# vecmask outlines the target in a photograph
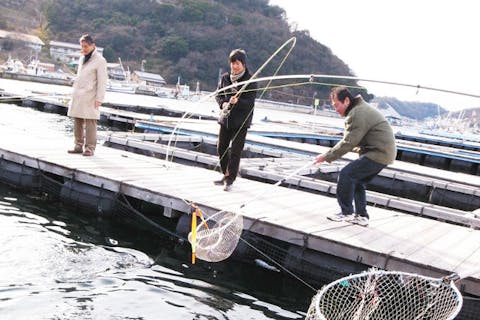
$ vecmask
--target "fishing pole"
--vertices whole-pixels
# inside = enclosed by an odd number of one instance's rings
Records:
[[[407,87],[426,90],[446,93],[459,95],[476,98],[480,98],[480,95],[471,93],[444,89],[420,85],[389,81],[370,79],[363,78],[351,76],[330,75],[322,74],[297,74],[295,75],[282,75],[263,77],[251,80],[251,82],[260,82],[274,80],[301,79],[311,79],[312,82],[317,78],[337,79],[341,80],[345,80],[362,81],[367,82],[384,84]],[[230,89],[235,86],[242,85],[248,81],[244,81],[239,83],[222,88],[215,91],[208,95],[208,97],[212,97],[222,92]]]
[[[234,96],[235,97],[239,97],[245,90],[249,84],[255,82],[254,79],[255,80],[260,73],[270,62],[285,46],[292,42],[293,42],[292,45],[287,53],[285,58],[282,61],[281,66],[292,50],[295,46],[296,42],[296,39],[297,38],[293,37],[288,40],[281,46],[264,62],[262,66],[258,68],[256,72],[247,80],[243,82],[243,84],[241,88]],[[233,84],[228,87],[237,87],[242,84],[240,83],[236,83],[238,84]],[[224,109],[228,110],[228,114],[230,111],[230,104],[228,101],[228,107]],[[276,72],[278,72],[278,67]]]
[[[241,89],[238,91],[237,96],[241,94],[246,88],[249,84],[255,81],[255,79],[260,73],[280,51],[282,51],[284,47],[291,43],[292,43],[291,47],[283,61],[286,59],[294,47],[296,43],[296,38],[292,37],[281,45],[262,65],[251,77],[251,78],[235,85],[232,84],[229,88],[237,87],[240,85],[242,85]],[[168,162],[169,150],[171,144],[171,140],[170,138],[167,145],[166,155],[166,159]],[[174,127],[170,136],[173,137],[181,122],[181,121]],[[200,103],[214,96],[211,94],[201,99]],[[183,120],[187,115],[192,114],[192,112],[186,112],[180,120]],[[217,92],[223,92],[223,90]]]

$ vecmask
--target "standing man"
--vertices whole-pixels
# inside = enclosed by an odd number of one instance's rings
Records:
[[[73,85],[73,92],[68,111],[68,115],[74,119],[74,148],[68,151],[68,153],[79,154],[83,154],[83,156],[91,156],[94,154],[97,140],[97,121],[100,117],[100,113],[99,109],[104,99],[107,81],[107,63],[103,56],[97,52],[93,38],[89,35],[85,34],[80,39],[81,50],[82,56],[79,61],[77,75]]]
[[[327,152],[316,157],[316,163],[331,162],[341,157],[348,152],[354,151],[359,153],[359,158],[346,165],[339,173],[337,185],[336,196],[342,212],[327,218],[334,221],[348,221],[367,227],[370,219],[366,209],[366,189],[365,184],[372,180],[380,171],[396,159],[396,145],[392,128],[382,114],[363,100],[361,96],[354,97],[346,87],[336,87],[331,90],[330,98],[335,110],[340,116],[345,117],[345,129],[343,137],[338,143]],[[355,211],[352,203],[355,202]]]
[[[218,137],[217,150],[219,157],[220,164],[223,175],[222,179],[213,182],[216,185],[223,185],[225,191],[230,191],[238,173],[241,155],[244,145],[248,128],[250,127],[252,121],[257,87],[255,83],[250,83],[244,90],[240,91],[244,85],[236,86],[220,93],[216,96],[216,100],[224,116],[222,120],[219,119],[220,129]],[[229,54],[230,73],[223,74],[219,84],[218,90],[234,84],[249,80],[251,75],[246,65],[246,54],[244,50],[240,49],[235,49]]]

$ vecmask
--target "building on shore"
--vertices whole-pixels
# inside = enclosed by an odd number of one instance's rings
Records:
[[[25,46],[31,48],[35,53],[39,53],[45,44],[40,38],[34,35],[4,30],[0,30],[0,50],[10,50],[8,46],[12,46],[16,42],[25,44]]]
[[[49,45],[50,47],[50,53],[51,57],[61,62],[75,65],[78,61],[81,55],[81,47],[79,43],[70,43],[58,41],[50,41]],[[103,48],[97,46],[96,49],[100,54],[103,54]]]
[[[132,80],[133,81],[140,84],[145,85],[159,87],[166,85],[166,82],[162,76],[158,74],[151,73],[140,71],[134,71],[131,76]]]

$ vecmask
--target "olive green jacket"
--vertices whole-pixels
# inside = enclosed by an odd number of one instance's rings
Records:
[[[393,130],[383,115],[376,109],[368,104],[360,97],[356,97],[354,102],[357,102],[351,109],[347,110],[347,114],[345,118],[345,129],[343,138],[333,147],[327,152],[323,154],[325,161],[330,162],[340,158],[345,154],[351,151],[358,152],[360,156],[365,156],[372,160],[385,165],[391,164],[395,160],[397,152]]]

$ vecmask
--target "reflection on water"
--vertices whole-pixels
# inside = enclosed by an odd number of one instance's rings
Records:
[[[102,221],[92,216],[80,216],[58,205],[41,202],[0,185],[0,251],[0,306],[2,319],[300,319],[304,313],[288,310],[277,303],[283,299],[274,295],[279,293],[278,288],[286,285],[278,275],[270,278],[266,271],[257,270],[258,275],[252,275],[250,266],[240,266],[233,262],[216,265],[200,263],[194,266],[188,264],[188,248],[180,244],[165,243],[155,249],[141,246],[145,239],[137,238],[135,230],[126,230],[124,225],[115,226],[113,221]],[[299,303],[291,296],[286,304]],[[148,234],[143,233],[154,241],[155,234]],[[113,242],[120,246],[107,246]],[[303,300],[299,304],[303,311]],[[130,248],[121,245],[130,244]],[[258,296],[265,298],[263,302]]]
[[[124,221],[105,220],[56,203],[49,203],[0,184],[0,319],[7,319],[174,319],[302,319],[313,293],[296,281],[284,277],[280,274],[233,261],[211,264],[200,262],[192,266],[189,261],[189,247],[184,243],[174,242],[151,232],[140,230]],[[67,118],[54,114],[48,114],[25,108],[0,104],[0,113],[10,115],[0,117],[0,125],[36,132],[71,135],[71,123]]]

